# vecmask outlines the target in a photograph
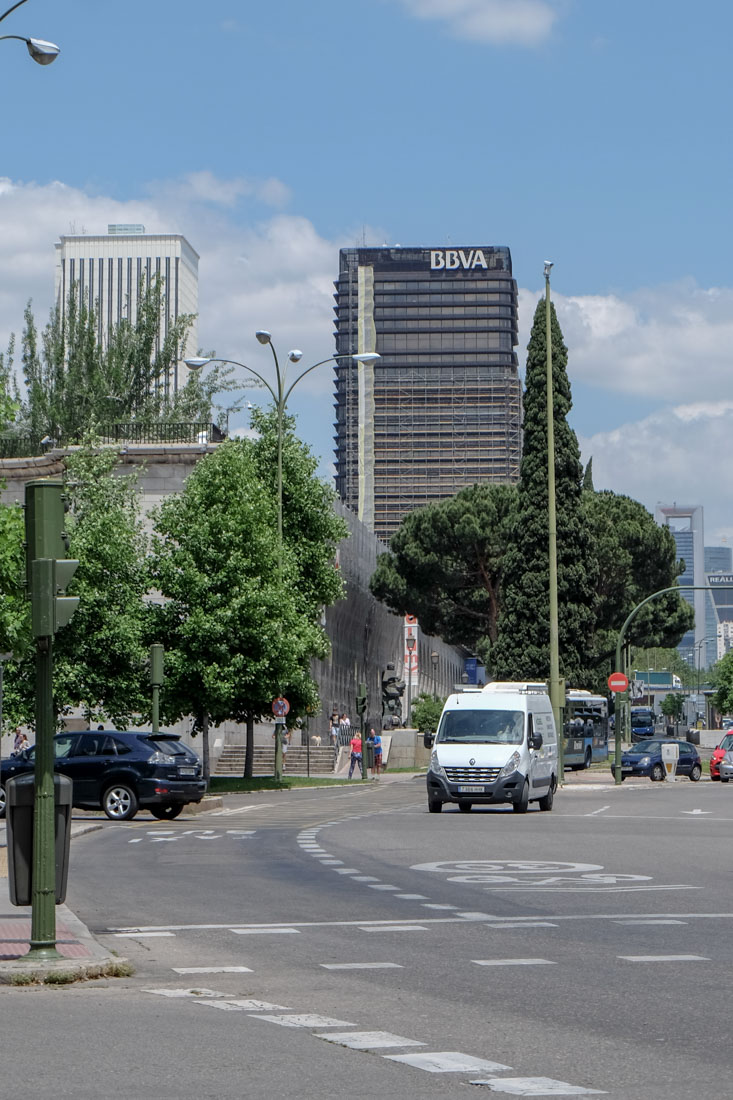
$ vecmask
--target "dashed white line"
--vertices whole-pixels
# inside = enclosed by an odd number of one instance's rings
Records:
[[[318,1034],[317,1037],[335,1043],[359,1050],[363,1050],[394,1047],[404,1047],[425,1046],[426,1044],[390,1033],[381,1031],[364,1031],[362,1032],[347,1032]]]
[[[213,966],[211,967],[173,967],[172,970],[179,974],[205,974],[228,973],[253,973],[250,968],[242,966]]]
[[[372,932],[376,932],[381,934],[389,932],[404,932],[427,931],[428,929],[424,926],[417,924],[411,925],[397,924],[393,926],[384,925],[376,926],[359,926],[359,931]]]
[[[136,939],[143,938],[155,938],[174,937],[176,933],[168,931],[146,931],[142,932],[114,933],[115,938],[132,938]]]
[[[678,955],[655,955],[617,956],[617,958],[627,961],[636,962],[669,962],[702,961],[711,961],[706,957],[689,954],[680,954]]]
[[[516,958],[512,959],[476,960],[472,960],[473,963],[480,966],[513,966],[546,965],[557,965],[553,961],[540,958]]]
[[[225,1000],[199,1000],[194,1003],[227,1011],[260,1012],[267,1011],[290,1011],[289,1006],[284,1006],[263,1001],[244,999],[229,999]]]
[[[253,1018],[277,1024],[284,1027],[299,1028],[340,1027],[351,1027],[356,1026],[350,1022],[315,1014],[265,1015],[254,1014]]]
[[[498,1078],[470,1081],[471,1085],[487,1085],[491,1091],[505,1093],[518,1096],[568,1096],[593,1095],[606,1095],[601,1090],[589,1089],[564,1082],[544,1077],[519,1077],[515,1078]]]
[[[229,931],[239,935],[277,934],[300,934],[299,929],[288,927],[271,927],[267,928],[229,928]]]
[[[612,923],[624,925],[634,925],[638,926],[653,925],[685,925],[689,922],[675,919],[619,919],[612,922]]]
[[[547,921],[527,921],[525,922],[507,922],[503,923],[493,922],[487,926],[489,927],[499,929],[535,928],[542,927],[558,928],[558,924]]]
[[[362,963],[339,963],[319,964],[324,969],[334,970],[371,969],[405,968],[402,965],[390,962],[364,962]]]
[[[403,1063],[433,1073],[472,1072],[493,1073],[513,1068],[504,1064],[452,1051],[432,1053],[414,1053],[402,1055],[383,1055],[385,1059]]]

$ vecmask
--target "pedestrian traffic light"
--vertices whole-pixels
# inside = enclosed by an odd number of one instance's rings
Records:
[[[359,683],[356,698],[356,711],[359,716],[362,716],[366,713],[368,704],[367,687],[365,683]]]
[[[35,637],[46,637],[54,635],[58,629],[68,624],[79,604],[79,598],[65,596],[64,593],[78,567],[79,561],[67,558],[68,540],[65,529],[65,501],[62,482],[53,478],[27,482],[25,500],[26,566],[26,585],[31,600],[32,620],[32,631]]]

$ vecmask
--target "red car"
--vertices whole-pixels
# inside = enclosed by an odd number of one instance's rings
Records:
[[[710,762],[710,776],[711,780],[720,780],[719,764],[727,750],[733,749],[733,731],[728,731],[723,737],[720,743],[714,750]],[[723,782],[729,782],[726,778]]]

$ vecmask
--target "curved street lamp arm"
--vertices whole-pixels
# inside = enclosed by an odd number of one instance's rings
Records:
[[[303,371],[298,376],[291,384],[285,394],[283,400],[285,404],[293,389],[300,381],[304,377],[313,370],[326,363],[342,358],[352,358],[351,354],[347,354],[331,356],[314,364]]]
[[[28,0],[17,0],[19,1],[12,6],[0,16],[0,23],[9,15]],[[16,36],[7,36],[10,37],[18,37]]]
[[[216,357],[213,357],[207,361],[210,363],[219,363],[239,367],[247,371],[256,377],[270,393],[276,404],[278,398],[272,387],[262,375],[252,368],[245,364],[238,361],[233,361],[228,359]]]

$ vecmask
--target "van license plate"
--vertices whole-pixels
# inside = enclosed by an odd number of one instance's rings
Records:
[[[484,793],[486,789],[482,786],[458,786],[458,793]]]

